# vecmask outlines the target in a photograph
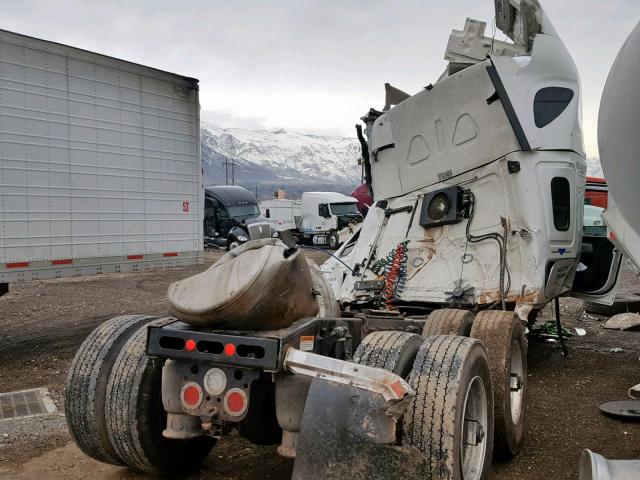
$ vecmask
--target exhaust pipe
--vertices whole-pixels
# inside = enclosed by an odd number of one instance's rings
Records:
[[[588,449],[584,449],[581,455],[579,474],[579,480],[636,480],[640,479],[640,460],[609,460],[602,456]]]

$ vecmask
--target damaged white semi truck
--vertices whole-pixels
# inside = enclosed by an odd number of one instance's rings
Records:
[[[523,443],[527,384],[525,324],[550,300],[578,290],[595,298],[612,294],[620,256],[606,237],[582,238],[582,216],[586,165],[581,132],[579,77],[571,56],[536,0],[496,0],[496,24],[514,43],[495,41],[484,36],[485,23],[468,20],[463,31],[453,31],[446,52],[447,68],[438,81],[412,97],[388,85],[385,109],[368,111],[360,136],[368,183],[375,201],[360,230],[320,270],[308,264],[296,246],[285,238],[252,241],[230,252],[207,271],[169,287],[170,317],[126,316],[106,321],[85,340],[72,365],[67,382],[66,413],[71,433],[81,449],[97,460],[155,473],[183,472],[198,465],[219,438],[234,429],[256,444],[279,444],[278,453],[294,459],[293,479],[488,478],[492,455],[514,456]]]

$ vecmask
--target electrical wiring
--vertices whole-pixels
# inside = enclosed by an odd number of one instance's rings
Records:
[[[376,275],[384,277],[384,288],[382,292],[382,299],[388,311],[395,310],[394,302],[397,300],[404,289],[406,284],[407,266],[407,246],[410,240],[405,240],[397,245],[386,257],[377,260],[370,268]]]
[[[506,248],[507,244],[506,240],[507,228],[502,218],[505,232],[505,236],[495,232],[476,236],[470,234],[470,228],[474,216],[475,206],[475,196],[473,192],[469,191],[470,204],[469,209],[469,217],[465,231],[467,240],[471,243],[477,243],[488,240],[493,240],[497,242],[499,247],[500,265],[500,277],[499,281],[500,299],[503,309],[505,309],[506,296],[510,290],[511,286],[511,277],[506,256],[507,252]],[[505,276],[507,284],[505,288]]]

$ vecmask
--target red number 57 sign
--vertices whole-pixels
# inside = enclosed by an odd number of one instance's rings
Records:
[[[189,201],[183,201],[182,204],[182,209],[183,213],[189,213]]]

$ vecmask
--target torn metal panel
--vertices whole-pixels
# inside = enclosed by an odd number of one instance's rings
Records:
[[[384,111],[388,111],[392,105],[397,105],[412,96],[392,86],[388,82],[385,85],[385,93],[386,97]]]
[[[467,66],[476,63],[484,61],[489,54],[513,56],[526,54],[526,50],[520,46],[493,38],[484,36],[487,24],[484,22],[467,18],[463,31],[453,30],[450,36],[445,53],[444,59],[451,64],[463,65]],[[449,74],[455,73],[450,70]]]

